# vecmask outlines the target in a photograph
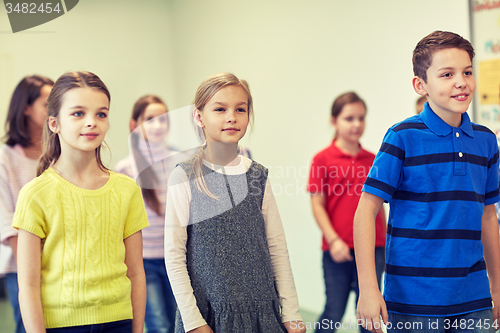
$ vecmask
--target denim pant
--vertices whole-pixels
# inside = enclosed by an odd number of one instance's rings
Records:
[[[323,264],[326,294],[326,303],[324,312],[319,319],[320,327],[315,331],[316,333],[335,332],[335,323],[340,323],[345,311],[346,306],[350,292],[354,290],[356,294],[356,304],[359,297],[359,292],[357,272],[355,260],[347,262],[339,263],[334,262],[328,250],[323,252]],[[385,248],[378,246],[375,250],[375,260],[377,280],[380,286],[381,277],[385,264]],[[351,256],[355,259],[354,250],[351,250]],[[360,327],[361,332],[369,332],[361,327]],[[328,323],[328,325],[323,325],[323,323]]]
[[[17,277],[17,273],[7,273],[5,276],[6,287],[8,292],[9,300],[11,304],[13,311],[14,319],[16,326],[15,333],[26,333],[22,320],[19,306],[18,295],[19,291]]]
[[[426,332],[439,333],[461,333],[470,332],[483,333],[496,332],[493,326],[493,317],[491,308],[461,315],[446,317],[432,317],[407,315],[389,312],[389,322],[387,326],[387,331],[393,333],[405,332],[406,333],[422,333]]]
[[[163,259],[144,259],[144,267],[146,276],[147,290],[147,297],[145,322],[148,333],[173,333],[175,325],[175,315],[177,307],[167,274],[164,261]]]
[[[132,320],[121,320],[123,321],[118,321],[106,323],[78,326],[47,329],[46,330],[47,333],[132,333]]]

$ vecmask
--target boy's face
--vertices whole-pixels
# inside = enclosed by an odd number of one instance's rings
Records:
[[[426,96],[430,106],[435,113],[442,119],[449,124],[456,127],[460,126],[461,120],[461,115],[467,111],[471,101],[476,85],[472,70],[472,64],[468,54],[465,50],[454,48],[447,48],[435,52],[430,66],[427,71],[427,82],[416,76],[413,82],[416,92]]]

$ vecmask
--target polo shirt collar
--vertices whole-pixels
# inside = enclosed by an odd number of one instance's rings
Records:
[[[434,112],[426,101],[424,109],[420,114],[422,120],[427,127],[438,136],[445,136],[449,134],[453,131],[453,127],[448,124],[438,116]],[[464,133],[470,137],[474,137],[471,120],[466,112],[462,116],[462,123],[459,129]]]
[[[333,139],[331,146],[330,145],[331,152],[337,156],[340,156],[352,158],[358,158],[364,156],[366,152],[361,145],[362,144],[359,144],[360,150],[356,156],[353,156],[349,154],[347,154],[340,150],[335,144],[336,139]]]

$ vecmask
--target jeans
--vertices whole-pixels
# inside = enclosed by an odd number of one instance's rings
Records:
[[[351,255],[354,259],[353,261],[338,263],[334,262],[328,250],[323,252],[323,264],[326,294],[326,303],[324,312],[318,320],[320,326],[316,329],[315,333],[336,332],[335,324],[340,322],[344,314],[350,291],[354,290],[356,294],[356,304],[359,297],[359,292],[357,272],[355,260],[354,250],[351,250]],[[378,246],[375,250],[375,260],[377,280],[380,287],[381,276],[385,265],[385,248]],[[360,326],[361,332],[369,332]],[[322,323],[328,323],[326,326]]]
[[[66,327],[47,329],[46,330],[47,333],[132,333],[132,320],[121,320],[123,321],[118,321],[106,323],[78,326]]]
[[[407,315],[389,312],[389,322],[387,326],[387,331],[393,333],[405,332],[406,333],[422,333],[426,332],[439,333],[452,333],[473,332],[480,333],[495,332],[492,310],[488,309],[460,315],[448,317],[432,317]]]
[[[146,276],[147,290],[147,298],[145,319],[145,323],[148,333],[173,333],[175,325],[175,315],[177,307],[167,274],[164,261],[163,259],[144,259],[144,267]]]
[[[19,305],[18,296],[19,290],[17,277],[17,273],[8,273],[5,275],[5,279],[6,287],[8,292],[9,300],[11,304],[13,311],[14,319],[16,326],[15,333],[26,333],[22,320]]]

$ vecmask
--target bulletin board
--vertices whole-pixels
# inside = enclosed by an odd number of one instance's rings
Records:
[[[474,68],[476,83],[476,90],[473,102],[473,118],[474,122],[487,126],[494,132],[500,131],[500,24],[500,0],[469,0],[470,12],[471,34],[471,40],[475,50]]]

